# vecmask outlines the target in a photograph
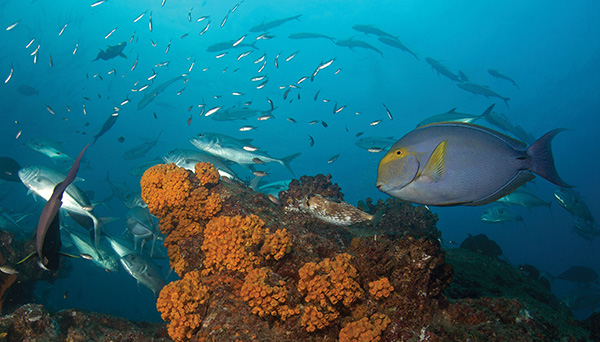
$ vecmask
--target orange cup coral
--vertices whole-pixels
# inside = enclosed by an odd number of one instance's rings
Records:
[[[189,340],[197,328],[199,328],[202,321],[202,305],[209,299],[208,287],[202,285],[199,271],[193,271],[186,274],[183,279],[169,283],[161,291],[157,301],[157,309],[161,314],[162,319],[166,321],[171,321],[168,325],[168,332],[170,337],[177,342]]]
[[[172,163],[170,164],[159,164],[152,167],[145,171],[141,178],[140,183],[142,190],[142,198],[147,205],[151,213],[160,218],[166,216],[172,208],[181,206],[185,201],[188,196],[192,186],[190,175],[187,170],[178,167]]]
[[[264,227],[264,222],[255,215],[243,217],[239,215],[232,217],[222,216],[214,218],[206,225],[204,232],[204,239],[202,247],[205,257],[203,274],[207,275],[215,271],[220,271],[224,269],[246,273],[255,265],[260,261],[251,249],[259,244],[263,240],[266,231]]]
[[[390,320],[385,314],[373,314],[370,319],[366,317],[354,322],[349,323],[345,327],[341,329],[339,336],[339,342],[375,342],[380,340],[381,333],[387,326],[390,322]]]
[[[302,320],[308,331],[314,331],[314,329],[321,329],[329,324],[333,320],[324,320],[325,314],[329,318],[336,315],[332,315],[338,312],[331,306],[341,302],[347,307],[351,306],[354,301],[362,297],[363,292],[359,284],[354,280],[357,276],[357,270],[350,264],[351,256],[345,252],[337,255],[333,260],[326,258],[318,264],[311,262],[305,264],[299,271],[300,279],[298,285],[298,291],[305,296],[305,302],[316,304],[323,308],[321,312],[317,307],[306,307]],[[316,318],[316,322],[321,324],[314,324]]]
[[[291,315],[299,313],[299,309],[293,309],[284,304],[286,301],[287,293],[284,280],[279,280],[277,285],[272,285],[268,284],[268,280],[274,273],[268,268],[265,267],[251,270],[247,275],[244,283],[241,289],[241,293],[242,299],[248,303],[253,308],[252,312],[262,317],[269,315],[274,316],[280,316],[284,321]]]
[[[260,253],[264,256],[266,260],[269,260],[271,257],[276,260],[280,260],[286,253],[290,252],[292,245],[291,239],[289,234],[286,229],[277,229],[275,233],[271,234],[268,234],[265,238],[264,244],[261,248]]]
[[[369,283],[369,292],[375,299],[387,298],[394,289],[394,288],[389,282],[388,278],[384,277],[376,281]]]

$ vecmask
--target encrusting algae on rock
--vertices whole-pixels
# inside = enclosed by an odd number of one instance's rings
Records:
[[[156,306],[168,323],[168,334],[176,341],[338,341],[402,341],[419,340],[440,341],[461,340],[483,329],[479,321],[493,321],[505,341],[552,341],[557,337],[556,331],[535,324],[536,320],[496,320],[502,308],[490,307],[498,301],[462,299],[451,301],[444,296],[453,274],[438,240],[440,234],[434,226],[438,218],[427,209],[394,199],[374,203],[368,200],[361,208],[371,214],[381,212],[384,218],[368,231],[378,235],[365,237],[366,229],[357,224],[351,230],[322,221],[299,210],[287,210],[273,203],[264,195],[233,182],[219,182],[218,174],[212,165],[204,163],[195,167],[195,174],[170,164],[151,167],[142,178],[142,194],[152,213],[159,217],[171,265],[182,279],[163,287]],[[313,177],[304,176],[291,182],[289,191],[280,193],[282,206],[297,208],[301,199],[309,193],[343,200],[341,189],[331,183],[330,176],[317,175]],[[510,316],[521,311],[507,307],[505,314]],[[478,320],[469,319],[470,314],[477,314]]]

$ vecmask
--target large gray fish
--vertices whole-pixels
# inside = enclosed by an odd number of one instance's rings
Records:
[[[533,143],[536,139],[533,135],[527,132],[520,126],[513,123],[504,115],[498,112],[492,111],[484,119],[491,124],[507,132],[512,134],[519,139],[529,144]]]
[[[566,293],[561,299],[571,310],[575,310],[590,309],[595,310],[600,304],[600,287],[591,283],[591,286],[585,286],[579,287]]]
[[[355,30],[364,33],[368,35],[371,34],[376,35],[380,37],[386,37],[394,39],[396,39],[396,37],[390,34],[385,32],[378,28],[372,25],[358,25],[358,24],[351,27]]]
[[[584,221],[594,222],[594,218],[589,208],[583,199],[583,198],[576,190],[572,189],[563,188],[559,188],[554,191],[554,195],[557,201],[561,206],[572,214],[583,219]]]
[[[454,74],[438,61],[432,58],[428,57],[424,59],[427,63],[431,65],[433,69],[437,71],[438,74],[441,74],[453,81],[457,82],[461,81],[458,75]]]
[[[127,255],[131,254],[135,254],[134,246],[131,245],[130,241],[126,241],[119,239],[113,237],[107,234],[103,234],[104,238],[108,241],[109,245],[117,255],[121,258]]]
[[[383,56],[383,54],[380,50],[369,44],[363,41],[358,40],[354,39],[347,39],[343,40],[337,40],[335,43],[336,45],[350,48],[353,52],[355,48],[359,48],[368,49],[376,52]]]
[[[516,82],[509,77],[505,75],[504,75],[497,70],[493,69],[488,69],[488,73],[492,76],[497,79],[502,79],[506,80],[510,82],[516,87],[520,89]]]
[[[318,194],[309,194],[299,201],[300,210],[306,212],[319,219],[328,223],[339,226],[347,226],[361,222],[374,220],[375,215],[371,215],[348,203],[343,201],[336,201],[330,200]]]
[[[63,227],[63,231],[66,231],[68,236],[76,247],[80,254],[89,256],[91,261],[97,266],[111,273],[118,272],[119,268],[119,264],[116,258],[107,251],[100,244],[99,248],[94,247],[92,243],[87,236],[81,234],[70,229]]]
[[[270,183],[260,184],[264,177],[255,176],[250,182],[248,186],[256,192],[265,193],[263,194],[272,195],[278,198],[280,191],[288,191],[291,180],[287,180],[272,182]]]
[[[165,163],[173,163],[178,166],[193,172],[195,171],[195,165],[200,162],[208,162],[214,165],[214,166],[218,171],[221,177],[226,177],[232,180],[237,180],[238,178],[235,172],[226,164],[231,162],[227,161],[227,163],[222,159],[213,155],[202,151],[182,149],[176,149],[169,152],[162,158]]]
[[[212,119],[218,121],[227,121],[244,120],[253,117],[267,115],[271,115],[273,109],[267,110],[258,110],[246,107],[247,108],[230,108],[223,110],[218,111],[211,116]]]
[[[398,39],[394,38],[390,38],[386,36],[379,36],[378,40],[387,45],[401,50],[408,53],[412,55],[418,60],[419,60],[418,56],[412,51],[402,44]]]
[[[335,42],[335,38],[325,35],[317,33],[303,32],[299,32],[301,33],[294,33],[289,35],[288,38],[293,39],[318,39],[322,38],[332,40],[330,41]]]
[[[157,158],[150,160],[134,167],[130,169],[129,174],[132,176],[140,176],[149,168],[155,165],[163,163],[163,162],[162,158]]]
[[[12,217],[9,213],[5,211],[0,208],[0,230],[7,231],[17,236],[22,237],[28,237],[31,235],[26,233],[24,229],[17,223],[26,217],[29,215],[22,216],[16,219]]]
[[[151,90],[148,90],[142,99],[138,103],[137,110],[141,110],[145,107],[151,102],[163,91],[169,86],[177,81],[181,79],[186,79],[181,75],[167,81],[156,87]]]
[[[369,137],[364,137],[355,143],[358,147],[369,150],[374,149],[386,151],[398,140],[393,137],[391,137],[367,136]]]
[[[302,16],[300,15],[295,15],[297,16],[293,16],[268,22],[264,22],[258,25],[251,27],[249,31],[252,32],[259,32],[268,31],[273,28],[281,25],[289,21],[294,20],[298,20]]]
[[[125,42],[120,43],[120,44],[112,46],[108,46],[106,50],[100,50],[95,60],[94,61],[99,60],[97,59],[107,60],[120,56],[124,58],[128,58],[127,57],[123,52],[123,51],[127,44],[126,42]]]
[[[600,235],[600,230],[594,222],[585,220],[581,218],[576,216],[574,222],[573,231],[583,238],[587,240],[593,240],[596,236]]]
[[[157,144],[158,140],[162,133],[161,131],[155,140],[148,142],[143,143],[132,148],[124,152],[123,157],[123,159],[128,160],[132,160],[144,157],[150,149],[151,149]]]
[[[74,159],[65,153],[62,143],[43,138],[33,138],[25,142],[26,146],[51,158],[52,162],[59,163],[67,162],[72,163]]]
[[[142,253],[145,242],[149,239],[152,239],[152,243],[150,257],[153,257],[156,241],[159,234],[160,234],[154,218],[147,208],[139,207],[134,207],[128,210],[126,224],[127,222],[127,231],[133,236],[134,242],[134,249],[137,250],[138,242],[140,243],[140,253]]]
[[[551,148],[551,141],[563,129],[555,129],[546,134],[529,147],[515,139],[482,126],[465,123],[439,123],[424,126],[411,131],[395,143],[379,163],[377,186],[380,190],[392,196],[419,204],[445,206],[458,205],[481,205],[489,203],[507,195],[523,184],[535,178],[534,173],[560,186],[569,187],[559,176],[555,168]]]
[[[516,222],[523,222],[523,217],[510,207],[504,206],[495,206],[485,210],[481,216],[481,221],[488,223],[493,223]]]
[[[551,202],[545,201],[522,187],[517,189],[511,193],[497,200],[497,202],[516,205],[523,206],[528,208],[540,206],[550,207]]]
[[[31,96],[38,95],[40,91],[28,85],[23,84],[18,87],[17,90],[19,93],[25,96]]]
[[[444,122],[457,122],[470,123],[480,119],[484,119],[488,117],[492,111],[494,104],[492,104],[485,112],[480,115],[475,115],[457,112],[456,113],[456,108],[454,108],[445,113],[435,115],[427,118],[421,121],[416,127],[420,127],[428,124]]]
[[[481,85],[469,82],[463,82],[455,84],[460,88],[467,91],[477,95],[482,95],[487,98],[494,97],[502,99],[505,103],[508,109],[509,107],[508,102],[510,98],[502,96],[495,92],[485,85]]]
[[[209,52],[217,52],[240,48],[250,48],[257,49],[259,48],[255,45],[257,41],[255,41],[250,44],[242,43],[234,44],[237,42],[234,40],[232,41],[225,41],[227,42],[216,43],[207,47],[206,51]]]
[[[296,153],[280,159],[274,158],[265,153],[258,151],[249,151],[251,145],[252,139],[247,139],[241,140],[223,134],[207,132],[199,134],[190,140],[192,144],[201,150],[219,157],[229,160],[242,166],[251,169],[256,163],[257,158],[265,163],[275,162],[280,164],[286,168],[293,176],[294,174],[289,164],[293,159],[300,155],[300,153]]]
[[[154,292],[155,297],[158,297],[161,289],[166,285],[156,265],[150,260],[138,254],[130,254],[120,258],[120,260],[122,265],[133,278]]]
[[[65,179],[65,175],[57,171],[44,166],[29,166],[19,170],[19,176],[24,185],[32,192],[41,197],[47,201],[51,198],[54,188]],[[61,208],[67,211],[84,216],[88,217],[93,221],[94,233],[98,240],[99,239],[102,222],[93,214],[93,206],[85,193],[74,184],[70,184],[63,193],[62,198],[62,203]]]

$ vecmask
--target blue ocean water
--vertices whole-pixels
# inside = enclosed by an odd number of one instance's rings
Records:
[[[33,1],[5,1],[0,3],[1,156],[11,157],[23,165],[56,166],[49,158],[23,145],[32,137],[64,142],[64,152],[75,157],[118,106],[119,117],[114,127],[89,150],[78,176],[86,180],[76,184],[84,190],[92,190],[96,201],[111,195],[105,176],[139,190],[139,176],[130,175],[130,169],[177,148],[194,149],[188,140],[200,132],[218,132],[241,138],[254,138],[253,144],[277,158],[299,152],[303,153],[290,164],[296,175],[331,174],[346,195],[345,200],[354,204],[365,198],[387,198],[375,188],[377,165],[384,153],[371,153],[356,146],[357,135],[401,138],[423,119],[456,107],[459,112],[480,114],[490,105],[537,138],[553,128],[569,128],[555,139],[553,148],[559,175],[579,191],[596,217],[600,207],[597,194],[600,185],[594,171],[600,154],[597,145],[600,72],[600,4],[595,1],[562,2],[558,1],[356,1],[244,1],[231,13],[237,1],[159,1]],[[462,241],[469,234],[484,233],[500,244],[509,263],[528,263],[555,275],[577,264],[600,271],[599,240],[587,241],[573,232],[573,217],[557,205],[552,194],[557,186],[538,178],[530,188],[546,200],[554,202],[551,208],[518,209],[526,223],[486,224],[479,220],[485,207],[430,208],[440,216],[439,227],[445,240]],[[73,307],[118,314],[132,319],[160,321],[151,291],[138,285],[123,271],[112,275],[81,260],[72,262],[70,275],[51,284],[40,283],[36,292],[42,301],[54,309]],[[27,230],[35,226],[40,210],[22,184],[1,182],[0,206],[17,213],[30,210],[33,214],[22,222]],[[240,106],[252,100],[251,108],[269,110],[268,97],[276,106],[271,120],[216,121],[200,114],[205,108]],[[454,81],[436,73],[425,61],[426,56],[438,60],[454,73],[461,69],[473,83],[484,84],[510,100],[508,109],[502,100],[471,94],[457,87]],[[373,25],[397,37],[404,45],[417,54],[420,59],[351,28],[356,24]],[[300,32],[320,33],[339,39],[362,40],[383,52],[337,46],[327,39],[289,40],[288,35]],[[126,208],[113,199],[108,208],[98,206],[99,215],[122,218],[106,227],[111,234],[118,235],[124,230]],[[183,73],[188,80],[175,82],[141,110],[135,108],[146,92]],[[256,47],[232,49],[224,56],[205,50],[212,44],[236,40],[245,35],[244,43],[255,42]],[[158,143],[143,159],[123,160],[123,152],[160,135]],[[302,14],[299,20],[292,20],[267,31],[273,38],[254,40],[264,32],[248,32],[258,24]],[[93,61],[100,50],[126,41],[125,57]],[[276,163],[267,165],[268,181],[290,180],[290,174]],[[491,67],[514,79],[520,88],[487,74]],[[300,78],[311,75],[320,63],[336,58],[313,79],[297,84]],[[552,285],[559,296],[573,289],[573,285],[558,281]],[[251,77],[266,74],[269,82],[260,90]],[[26,84],[39,92],[28,97],[18,90]],[[243,180],[253,177],[246,169],[233,166]],[[265,53],[267,63],[262,73],[256,59]],[[257,126],[257,130],[239,132],[243,125]],[[284,101],[283,95],[292,83],[297,85]],[[168,262],[161,260],[163,275],[168,274]],[[320,123],[309,125],[310,120],[325,120],[327,127]],[[394,120],[389,119],[382,102],[390,109]],[[244,51],[252,51],[247,57],[238,58]],[[296,57],[284,60],[298,50]]]

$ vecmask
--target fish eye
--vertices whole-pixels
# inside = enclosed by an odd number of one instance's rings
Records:
[[[396,153],[396,155],[401,156],[402,156],[403,152],[402,150],[397,150]]]

